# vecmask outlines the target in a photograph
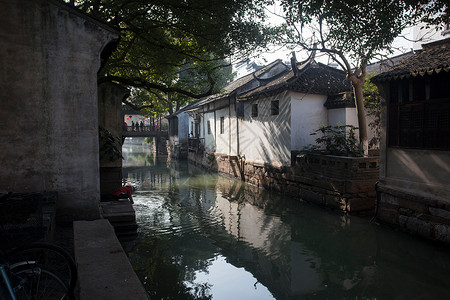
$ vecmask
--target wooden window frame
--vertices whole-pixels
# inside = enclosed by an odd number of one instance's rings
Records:
[[[391,84],[390,89],[390,96],[388,108],[388,147],[397,148],[405,148],[431,150],[439,150],[450,151],[450,95],[445,93],[445,87],[441,86],[446,80],[450,78],[450,74],[443,74],[441,77],[437,75],[412,79],[400,80]],[[414,94],[420,92],[420,95]],[[405,94],[406,90],[410,91]]]
[[[251,115],[253,118],[258,117],[258,105],[257,103],[253,103],[251,106],[252,110],[251,111]]]
[[[220,117],[220,134],[224,134],[224,127],[225,123],[224,121],[224,117]]]

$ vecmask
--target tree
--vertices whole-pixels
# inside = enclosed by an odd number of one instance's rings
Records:
[[[383,50],[388,50],[394,39],[401,33],[403,29],[421,20],[431,24],[438,24],[449,17],[449,9],[445,4],[445,0],[424,1],[420,0],[412,1],[371,0],[361,1],[356,0],[344,1],[322,0],[280,0],[284,11],[287,27],[287,38],[286,43],[293,43],[311,51],[316,50],[327,54],[345,71],[353,87],[358,114],[358,122],[360,142],[364,150],[364,155],[368,154],[368,140],[364,104],[363,87],[366,80],[366,67],[369,61],[377,57]],[[303,34],[305,26],[309,26],[313,33],[310,37]]]
[[[278,35],[280,29],[263,25],[265,5],[271,4],[271,0],[251,0],[247,1],[231,0],[155,0],[151,1],[131,0],[76,0],[76,7],[98,19],[102,20],[121,34],[116,48],[99,74],[99,82],[114,81],[132,87],[145,90],[140,96],[146,95],[147,100],[139,103],[134,108],[148,107],[158,102],[167,103],[168,110],[177,108],[169,105],[173,100],[182,97],[189,99],[198,99],[220,90],[224,83],[218,79],[222,69],[230,66],[231,58],[245,57],[250,51],[263,48]],[[143,96],[135,99],[144,100]]]

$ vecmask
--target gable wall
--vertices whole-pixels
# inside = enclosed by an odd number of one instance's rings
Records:
[[[291,142],[292,144],[291,151],[299,151],[309,144],[315,144],[315,139],[318,137],[309,135],[323,125],[328,125],[327,109],[323,106],[328,96],[296,93],[291,93],[291,108],[292,114],[291,119],[292,129]]]
[[[275,166],[290,165],[291,161],[291,142],[290,137],[291,133],[290,116],[291,110],[289,93],[285,92],[278,95],[258,100],[245,102],[244,107],[244,118],[240,119],[239,128],[239,145],[240,155],[245,155],[245,160],[257,163],[267,163]],[[279,100],[279,115],[271,115],[271,100]],[[258,103],[258,117],[252,117],[252,103]]]

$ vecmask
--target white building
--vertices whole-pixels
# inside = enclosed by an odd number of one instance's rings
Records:
[[[239,129],[239,124],[237,116],[242,108],[237,101],[240,94],[260,86],[261,80],[272,80],[288,72],[288,67],[279,60],[277,60],[263,68],[234,81],[225,87],[223,92],[202,99],[185,110],[189,113],[189,130],[191,137],[190,150],[198,150],[199,148],[208,152],[222,155],[235,156],[239,154],[239,145],[238,141]]]
[[[295,64],[293,69],[288,71],[287,66],[277,61],[258,71],[244,77],[227,86],[224,93],[206,98],[194,105],[188,110],[190,115],[190,127],[196,144],[192,144],[191,151],[217,155],[219,156],[239,157],[249,163],[270,165],[275,167],[290,166],[298,153],[306,146],[315,143],[316,136],[310,134],[322,126],[352,125],[358,127],[357,113],[353,99],[345,96],[351,91],[351,86],[343,71],[315,62],[313,54],[307,61]],[[374,134],[369,134],[370,139]]]
[[[346,102],[341,99],[344,92],[350,91],[350,83],[346,81],[344,72],[315,62],[313,56],[301,64],[296,64],[294,69],[281,77],[242,95],[239,100],[244,106],[244,113],[241,119],[241,124],[239,133],[239,147],[241,155],[245,155],[245,160],[250,162],[268,164],[275,166],[290,166],[296,154],[306,146],[315,143],[316,136],[309,135],[324,125],[357,125],[357,116],[354,101]]]

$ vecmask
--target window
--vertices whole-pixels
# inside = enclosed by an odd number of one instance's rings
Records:
[[[278,115],[279,113],[279,100],[274,100],[276,101],[271,101],[271,115]]]
[[[220,134],[224,134],[224,117],[220,117]]]
[[[446,72],[442,72],[436,75],[420,77],[409,80],[400,80],[392,83],[390,90],[390,101],[388,111],[389,124],[388,139],[388,145],[392,147],[399,147],[423,149],[431,149],[450,150],[450,90],[447,83],[450,82],[450,74]],[[407,85],[412,88],[406,89]]]
[[[211,124],[209,119],[207,122],[207,131],[210,136],[211,133]]]
[[[253,117],[257,117],[258,115],[258,104],[254,103],[256,104],[252,104],[252,109],[251,116]]]

